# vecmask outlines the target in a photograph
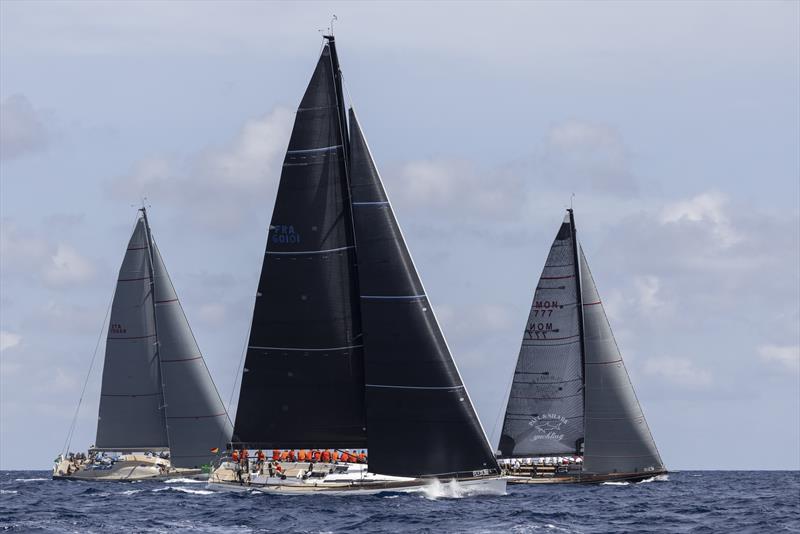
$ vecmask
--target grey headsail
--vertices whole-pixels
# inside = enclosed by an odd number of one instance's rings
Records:
[[[97,449],[133,450],[166,449],[168,444],[163,408],[164,403],[157,350],[152,285],[152,272],[150,267],[146,225],[140,217],[131,238],[119,274],[111,311],[105,355],[96,442]]]
[[[574,233],[569,213],[565,218],[552,245],[534,295],[512,383],[499,444],[499,457],[504,458],[579,453],[584,436],[584,406],[581,340],[577,270],[575,264]]]
[[[370,471],[389,475],[416,476],[454,474],[497,469],[496,461],[450,353],[410,256],[356,117],[350,110],[350,174],[355,232],[358,245],[358,268],[365,351],[367,426]]]
[[[346,138],[338,66],[331,38],[325,45],[299,108],[283,166],[276,202],[274,207],[255,305],[232,441],[235,446],[271,448],[310,447],[365,447],[363,344],[359,312],[355,251],[346,164]]]
[[[664,470],[663,464],[635,393],[605,313],[592,276],[582,250],[580,250],[581,278],[583,300],[586,370],[586,445],[583,470],[588,473],[629,473]]]
[[[191,330],[159,251],[151,236],[153,259],[156,322],[158,326],[159,355],[164,383],[165,410],[169,440],[171,463],[173,467],[191,468],[210,463],[216,455],[210,449],[217,447],[223,449],[231,437],[232,425]]]

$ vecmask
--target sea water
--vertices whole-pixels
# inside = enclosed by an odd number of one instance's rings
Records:
[[[457,484],[441,483],[418,495],[389,492],[373,495],[324,496],[318,495],[274,496],[255,491],[239,493],[209,490],[203,482],[177,478],[161,482],[98,482],[51,481],[48,472],[34,471],[0,471],[0,530],[15,532],[144,532],[148,533],[186,531],[202,533],[298,532],[307,533],[346,532],[512,532],[595,533],[620,532],[676,533],[685,532],[800,532],[800,472],[679,472],[638,483],[609,483],[598,485],[559,485],[509,486],[506,495],[476,495],[461,489]]]

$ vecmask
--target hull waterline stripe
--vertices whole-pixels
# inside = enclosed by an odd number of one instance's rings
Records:
[[[464,388],[464,385],[454,386],[444,386],[440,387],[428,386],[413,386],[391,385],[365,384],[366,387],[380,388],[399,389],[412,389],[435,390],[450,390]]]
[[[248,346],[248,349],[259,350],[291,351],[330,351],[343,350],[355,348],[359,348],[363,347],[363,343],[358,345],[336,347],[322,348],[310,348],[274,347],[252,346]]]
[[[310,153],[330,151],[336,149],[343,147],[340,143],[339,145],[335,145],[326,147],[313,148],[309,149],[287,150],[286,154],[297,154]]]
[[[389,300],[404,299],[410,300],[415,299],[424,298],[427,296],[424,294],[420,295],[396,296],[386,296],[364,295],[360,296],[361,299],[374,299],[378,300],[387,299]]]
[[[286,251],[271,251],[267,250],[265,254],[272,255],[292,255],[315,254],[319,254],[333,252],[341,251],[349,249],[356,248],[353,246],[345,246],[331,249],[327,249],[310,251],[294,251],[290,252]]]

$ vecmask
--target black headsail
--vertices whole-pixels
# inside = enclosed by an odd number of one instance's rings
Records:
[[[355,229],[358,245],[358,267],[365,350],[367,424],[370,471],[389,475],[410,476],[459,475],[497,470],[497,464],[442,334],[408,251],[360,127],[351,108],[350,119],[350,171]]]
[[[499,446],[499,457],[504,458],[579,453],[584,436],[584,405],[581,297],[577,264],[575,230],[570,212],[565,218],[552,245],[535,292],[524,334],[506,410]]]
[[[365,447],[364,369],[354,241],[347,172],[347,137],[338,66],[333,40],[329,37],[298,110],[283,168],[273,213],[255,306],[234,431],[233,446],[275,448],[308,447]]]

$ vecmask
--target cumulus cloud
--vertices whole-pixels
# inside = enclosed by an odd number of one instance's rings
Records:
[[[674,224],[684,222],[709,224],[713,234],[718,237],[722,246],[730,246],[740,241],[742,238],[733,228],[726,212],[727,197],[718,192],[712,191],[699,194],[689,199],[669,204],[662,209],[659,220],[664,224]]]
[[[629,157],[620,133],[611,126],[577,120],[569,120],[553,125],[545,136],[543,156],[541,162],[544,182],[554,182],[566,187],[624,196],[635,195],[638,190],[638,184],[630,168]]]
[[[48,145],[48,133],[39,111],[35,110],[27,98],[19,93],[5,99],[0,106],[0,160],[9,160],[42,150]]]
[[[763,361],[776,366],[781,369],[791,371],[795,373],[800,369],[800,346],[796,345],[790,346],[765,345],[758,347],[757,351],[759,356]]]
[[[671,383],[680,386],[695,389],[705,388],[711,385],[713,381],[712,375],[708,370],[698,367],[692,360],[685,358],[671,358],[663,357],[656,359],[651,359],[646,361],[643,368],[644,373],[649,376],[666,380]]]
[[[119,177],[108,184],[108,191],[113,197],[124,200],[133,200],[146,197],[152,201],[171,206],[181,219],[191,221],[203,227],[226,233],[239,229],[256,213],[263,211],[257,208],[274,195],[281,169],[281,161],[287,145],[294,115],[285,108],[277,108],[270,113],[245,123],[233,140],[225,146],[205,149],[182,160],[161,155],[155,155],[141,160],[130,174]]]
[[[402,206],[404,210],[417,212],[435,207],[446,211],[448,215],[460,215],[468,218],[479,214],[502,220],[518,216],[525,200],[525,187],[519,174],[505,168],[482,169],[472,161],[441,158],[409,161],[395,168],[390,168],[386,175],[386,187],[393,201]]]
[[[5,351],[18,345],[22,339],[20,335],[4,330],[0,330],[0,352]]]
[[[0,269],[5,274],[37,275],[41,281],[51,287],[61,287],[88,282],[93,279],[96,269],[92,261],[86,257],[70,244],[62,242],[55,243],[30,230],[18,228],[11,220],[3,220],[0,226]]]
[[[50,256],[48,264],[43,269],[43,279],[49,286],[60,287],[77,283],[83,283],[92,279],[95,273],[95,269],[92,263],[71,246],[61,243],[59,243],[54,254]]]

